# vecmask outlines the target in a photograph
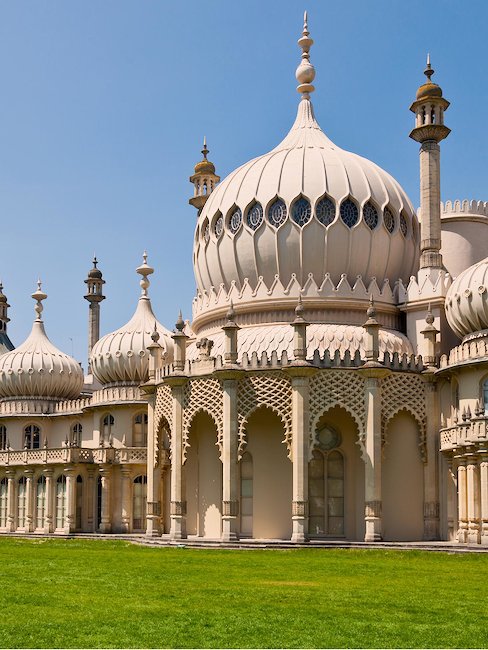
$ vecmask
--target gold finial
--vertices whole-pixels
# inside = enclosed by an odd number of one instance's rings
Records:
[[[430,83],[431,83],[431,77],[434,73],[435,72],[433,68],[431,66],[430,57],[430,53],[428,53],[427,56],[427,60],[426,67],[424,71],[424,73]]]
[[[315,77],[315,68],[310,62],[310,49],[314,42],[312,38],[310,38],[308,28],[308,19],[307,10],[304,13],[304,21],[302,35],[298,42],[298,44],[302,51],[301,61],[296,71],[296,78],[299,83],[297,91],[305,97],[308,98],[310,93],[314,91],[314,87],[312,83]]]
[[[206,136],[204,136],[203,143],[203,148],[201,152],[203,154],[204,158],[204,160],[207,160],[207,155],[209,152],[206,141]]]

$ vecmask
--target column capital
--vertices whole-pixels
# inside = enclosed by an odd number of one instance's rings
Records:
[[[186,515],[187,507],[186,501],[171,501],[170,504],[170,515],[180,516],[184,516]]]

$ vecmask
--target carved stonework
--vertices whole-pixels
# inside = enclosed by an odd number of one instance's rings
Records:
[[[184,516],[186,515],[187,507],[186,501],[171,501],[170,504],[170,515],[180,516]]]
[[[308,501],[292,501],[292,516],[299,517],[308,517]]]
[[[153,516],[160,516],[161,512],[160,502],[152,502],[148,501],[147,504],[147,514]]]
[[[218,379],[210,378],[197,378],[190,381],[185,385],[184,392],[183,431],[183,462],[186,462],[187,451],[190,445],[189,438],[189,431],[194,417],[200,412],[208,413],[215,423],[217,434],[216,441],[221,455],[222,451],[223,421],[223,397],[221,384]]]
[[[222,516],[231,516],[236,517],[239,513],[239,502],[235,500],[229,501],[222,501]]]
[[[373,501],[365,502],[365,516],[369,518],[380,518],[382,514],[382,502],[379,500]]]
[[[439,516],[440,509],[438,501],[434,501],[430,502],[424,502],[424,518],[432,518],[437,519]]]

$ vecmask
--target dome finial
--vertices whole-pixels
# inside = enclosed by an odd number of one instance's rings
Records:
[[[41,316],[43,309],[42,301],[47,298],[47,294],[42,291],[42,283],[40,279],[38,279],[37,284],[37,289],[31,296],[35,301],[36,299],[35,311],[37,315],[36,321],[42,322]]]
[[[150,281],[148,280],[148,276],[154,272],[154,269],[147,264],[147,253],[145,250],[143,253],[143,264],[139,266],[135,271],[143,277],[140,282],[141,290],[141,297],[147,297],[148,295],[147,291],[150,285]]]
[[[206,141],[206,136],[204,136],[203,141],[203,148],[201,152],[203,154],[204,158],[204,160],[207,160],[207,155],[209,152]]]
[[[431,77],[434,73],[435,72],[433,68],[431,66],[430,57],[430,53],[427,54],[427,59],[426,68],[424,71],[424,73],[428,80],[428,82],[431,82]]]
[[[299,47],[302,49],[302,59],[296,71],[296,78],[299,83],[297,91],[305,97],[308,98],[310,93],[314,91],[314,87],[312,83],[315,77],[315,68],[310,62],[310,56],[309,51],[314,42],[312,38],[309,37],[307,10],[304,13],[304,21],[302,35],[298,42]]]

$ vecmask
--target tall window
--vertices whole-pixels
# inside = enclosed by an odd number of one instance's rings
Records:
[[[64,475],[60,475],[57,480],[56,485],[56,528],[63,528],[64,526],[66,510],[66,478]]]
[[[6,450],[7,448],[7,430],[5,425],[0,425],[0,450]]]
[[[81,475],[78,475],[76,481],[76,522],[75,526],[76,530],[82,530],[82,513],[83,499],[82,501],[83,495],[83,480]]]
[[[488,379],[486,379],[483,384],[483,394],[484,410],[484,414],[488,416]]]
[[[27,425],[24,430],[24,448],[29,449],[40,449],[40,428],[35,425]]]
[[[82,433],[82,427],[81,423],[76,423],[72,426],[71,431],[71,442],[73,446],[78,447],[81,445]]]
[[[133,491],[133,530],[144,530],[146,526],[146,511],[147,489],[147,476],[143,475],[134,478]]]
[[[8,506],[8,482],[7,478],[3,478],[0,482],[0,528],[6,528],[7,524]]]
[[[105,442],[110,442],[112,435],[112,430],[114,423],[114,418],[111,414],[107,414],[102,418],[101,435],[101,439]]]
[[[44,527],[46,510],[46,479],[44,476],[40,476],[37,482],[36,491],[36,527],[40,529]]]
[[[148,417],[147,413],[141,413],[136,415],[135,415],[133,423],[133,446],[138,447],[143,447],[147,446],[147,437],[148,421]]]
[[[17,502],[18,506],[17,511],[17,528],[25,528],[26,508],[26,477],[19,478],[18,487],[18,497]]]
[[[241,516],[241,535],[246,536],[252,536],[253,520],[253,462],[251,454],[247,452],[243,455],[240,463],[241,471],[241,480],[240,484],[241,500],[240,506]]]

